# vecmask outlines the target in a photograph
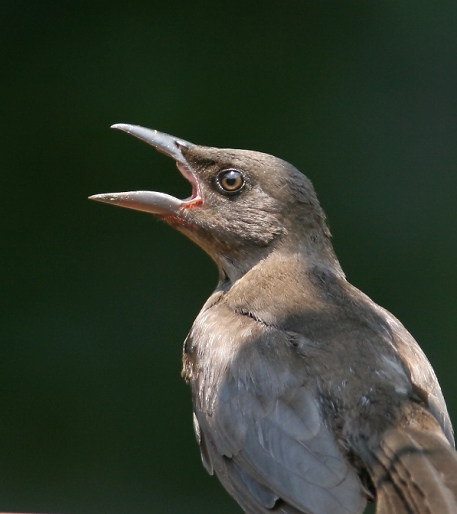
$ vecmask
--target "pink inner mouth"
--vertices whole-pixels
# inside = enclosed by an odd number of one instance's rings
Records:
[[[200,189],[197,181],[192,171],[186,166],[182,163],[176,162],[177,167],[183,176],[188,180],[192,187],[192,192],[191,196],[183,200],[183,208],[187,208],[189,207],[198,205],[202,203],[202,198],[200,193]]]

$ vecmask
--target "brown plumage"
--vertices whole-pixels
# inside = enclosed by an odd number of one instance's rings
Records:
[[[436,376],[419,346],[398,320],[347,282],[333,250],[325,218],[310,181],[287,162],[259,152],[202,147],[142,127],[117,125],[174,158],[181,172],[192,184],[192,197],[182,201],[165,194],[146,191],[97,195],[93,199],[154,213],[200,245],[216,262],[220,275],[219,284],[198,315],[184,344],[183,376],[191,386],[194,406],[194,426],[206,470],[216,475],[246,513],[321,514],[356,514],[364,511],[367,500],[377,501],[377,514],[449,514],[457,512],[457,463],[451,424]]]

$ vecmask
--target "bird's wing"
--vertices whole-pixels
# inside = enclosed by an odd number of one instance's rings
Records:
[[[443,436],[434,419],[435,428],[427,431],[409,426],[402,429],[391,429],[384,433],[379,448],[371,465],[371,473],[377,492],[377,514],[390,514],[394,512],[400,514],[406,514],[412,512],[419,514],[428,514],[435,512],[442,514],[455,514],[457,510],[457,458],[455,453]]]
[[[244,397],[238,390],[229,392],[235,384],[226,384],[223,392],[226,400],[219,404],[211,420],[206,419],[201,423],[206,455],[224,484],[229,483],[234,494],[247,512],[266,512],[281,504],[284,512],[294,512],[293,506],[300,512],[322,514],[353,514],[362,512],[365,505],[361,484],[356,474],[345,461],[334,439],[322,421],[317,404],[310,391],[303,387],[265,404],[248,394]],[[250,416],[246,409],[246,402],[257,403]]]
[[[438,380],[430,363],[422,350],[411,335],[400,322],[391,313],[370,301],[374,309],[384,317],[391,329],[394,340],[395,347],[402,361],[405,368],[409,373],[412,383],[421,397],[423,397],[430,411],[438,422],[446,437],[451,445],[455,447],[453,429],[446,405]]]
[[[249,341],[238,342],[238,351],[231,353],[227,350],[228,357],[224,361],[212,346],[213,360],[207,366],[210,371],[202,371],[200,377],[205,382],[205,375],[212,383],[199,384],[194,392],[196,403],[196,414],[202,447],[202,456],[207,468],[215,470],[225,487],[235,496],[246,512],[260,513],[273,511],[286,513],[303,512],[309,514],[355,514],[363,512],[366,501],[363,488],[353,468],[346,461],[332,434],[323,421],[318,403],[311,389],[289,369],[281,369],[284,361],[279,354],[287,343],[282,331],[260,327],[249,332]],[[211,342],[229,347],[231,343],[215,333],[218,327],[213,325]],[[232,333],[236,332],[236,326],[232,326]]]

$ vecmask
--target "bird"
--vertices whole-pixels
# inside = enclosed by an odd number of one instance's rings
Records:
[[[216,289],[203,306],[184,341],[182,375],[192,390],[193,424],[204,468],[215,475],[246,514],[361,514],[369,502],[376,502],[376,514],[457,514],[457,464],[452,425],[437,377],[421,348],[400,321],[348,282],[333,249],[327,221],[310,180],[287,161],[261,152],[200,146],[167,134],[136,125],[116,124],[113,128],[131,134],[175,160],[178,170],[191,183],[192,195],[183,200],[161,192],[137,191],[92,195],[89,199],[151,213],[181,232],[206,251],[218,266],[219,280]]]

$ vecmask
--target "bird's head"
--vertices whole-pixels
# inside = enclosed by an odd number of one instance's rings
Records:
[[[112,127],[131,134],[153,146],[158,150],[174,159],[180,172],[192,185],[192,193],[189,198],[181,200],[164,193],[147,191],[137,191],[93,195],[90,199],[151,213],[167,222],[185,234],[203,248],[217,263],[222,273],[233,279],[244,273],[275,248],[302,245],[309,254],[321,246],[323,251],[329,248],[333,258],[325,217],[310,181],[294,167],[281,159],[263,153],[245,150],[223,149],[195,145],[179,138],[138,126],[119,124]]]

